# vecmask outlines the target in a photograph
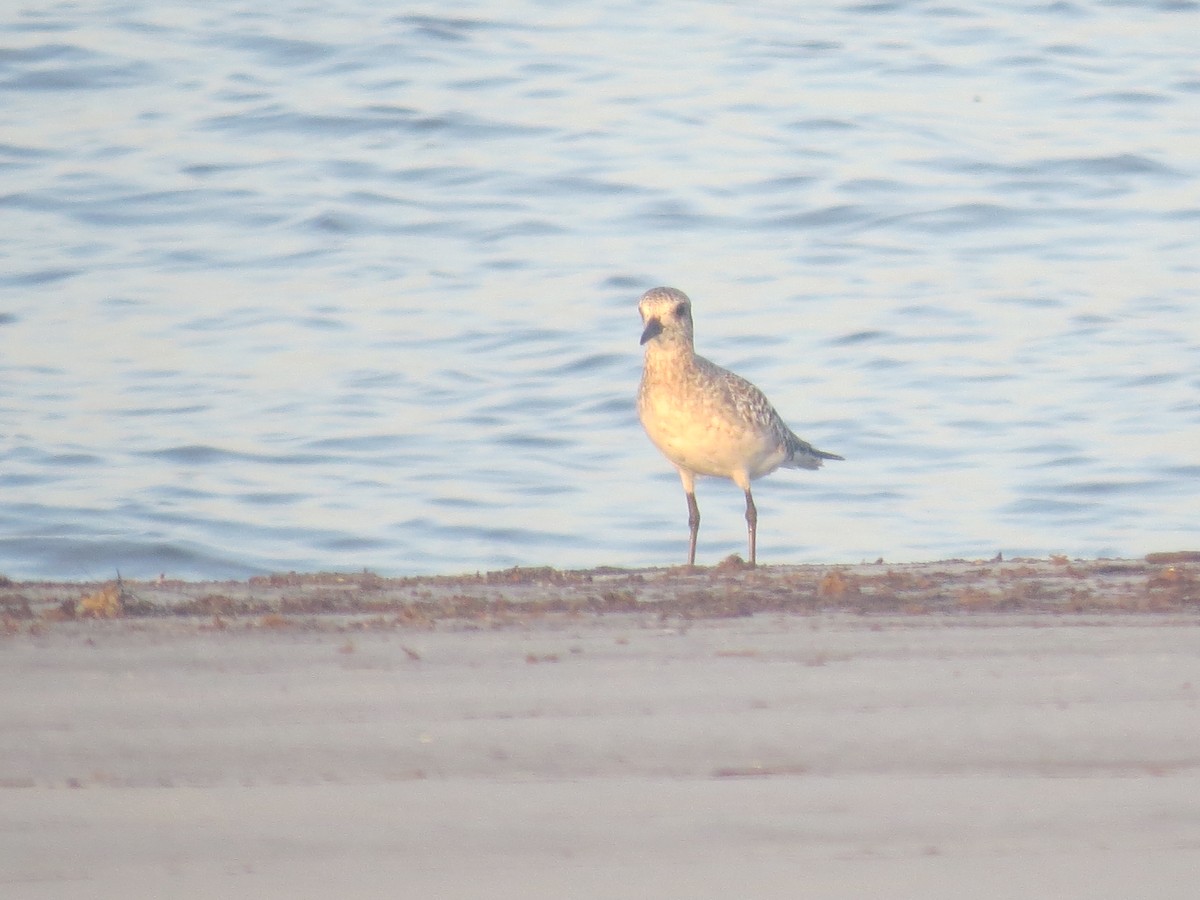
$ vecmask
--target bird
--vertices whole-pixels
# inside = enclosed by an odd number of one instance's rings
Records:
[[[689,535],[688,568],[694,567],[700,514],[695,495],[695,476],[727,477],[745,492],[749,566],[756,566],[757,513],[750,482],[782,468],[818,469],[825,460],[844,460],[843,456],[819,450],[792,432],[762,392],[749,381],[695,353],[692,302],[686,294],[672,287],[656,287],[644,292],[637,305],[643,326],[640,344],[645,347],[644,366],[637,397],[638,418],[651,441],[677,470],[687,499]]]

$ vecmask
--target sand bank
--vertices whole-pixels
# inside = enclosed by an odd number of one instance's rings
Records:
[[[383,579],[370,575],[286,575],[235,583],[142,582],[105,585],[4,584],[0,669],[0,891],[6,897],[867,897],[1193,897],[1200,858],[1200,622],[1195,559],[1181,555],[1148,560],[986,562],[743,569],[562,572],[526,569],[453,578]]]

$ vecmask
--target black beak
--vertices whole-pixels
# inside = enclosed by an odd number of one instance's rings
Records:
[[[648,341],[659,335],[663,329],[661,322],[657,317],[652,317],[646,322],[645,327],[640,340],[640,344],[644,345]]]

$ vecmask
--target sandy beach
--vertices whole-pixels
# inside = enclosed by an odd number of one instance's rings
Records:
[[[450,578],[385,579],[368,573],[280,575],[239,582],[1,583],[0,889],[5,897],[853,897],[1193,897],[1200,854],[1200,554],[1167,552],[1139,560],[1022,560],[745,568],[562,571],[519,569]]]

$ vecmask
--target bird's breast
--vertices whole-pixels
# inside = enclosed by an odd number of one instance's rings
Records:
[[[671,462],[696,474],[727,477],[740,473],[751,479],[773,472],[786,459],[786,448],[772,430],[755,427],[732,414],[720,397],[696,389],[685,380],[672,382],[648,377],[643,379],[638,400],[639,417],[649,438]]]

